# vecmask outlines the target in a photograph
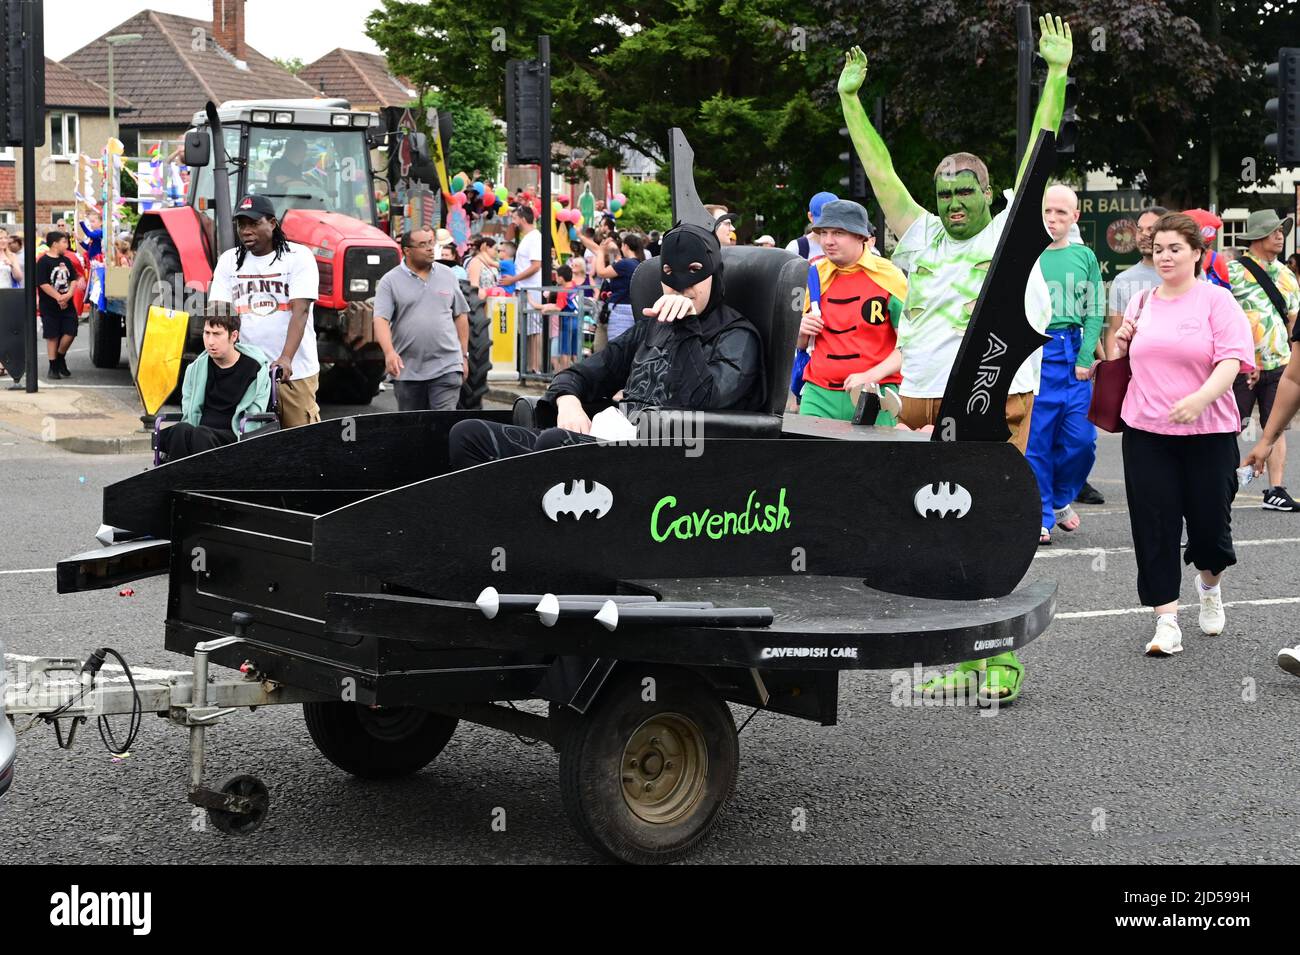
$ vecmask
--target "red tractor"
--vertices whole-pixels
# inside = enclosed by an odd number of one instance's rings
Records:
[[[379,278],[399,263],[399,244],[378,228],[369,150],[383,140],[377,114],[351,110],[344,99],[231,101],[198,113],[186,137],[184,163],[192,168],[187,205],[143,212],[134,236],[135,261],[131,268],[108,268],[105,278],[107,312],[91,311],[91,358],[97,367],[117,367],[124,338],[132,372],[135,376],[150,305],[181,309],[190,315],[184,362],[201,352],[203,306],[217,256],[235,244],[231,203],[248,192],[266,195],[278,209],[285,237],[314,251],[320,274],[319,295],[312,310],[321,366],[320,399],[336,403],[367,404],[376,393],[384,371],[383,354],[372,332],[373,298]]]

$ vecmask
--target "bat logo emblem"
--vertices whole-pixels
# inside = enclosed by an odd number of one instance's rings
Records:
[[[597,520],[606,515],[612,509],[613,495],[609,488],[597,482],[588,482],[583,479],[575,479],[571,482],[562,482],[551,487],[544,493],[542,500],[542,508],[547,517],[557,522],[561,513],[571,514],[575,520],[579,520],[588,513],[594,512]]]
[[[972,499],[968,490],[956,482],[939,482],[924,486],[917,491],[914,497],[914,506],[917,513],[923,518],[927,518],[933,514],[941,519],[953,514],[958,518],[964,517],[969,511],[972,505]]]

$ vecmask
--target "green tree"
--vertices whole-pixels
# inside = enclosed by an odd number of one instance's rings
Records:
[[[680,125],[696,152],[696,182],[705,201],[719,201],[742,214],[741,233],[752,231],[756,214],[764,215],[764,230],[790,236],[800,231],[808,196],[836,185],[841,174],[838,103],[830,96],[839,50],[816,40],[819,15],[811,0],[651,0],[635,6],[597,7],[565,0],[500,0],[490,17],[465,17],[463,5],[446,0],[386,0],[368,19],[368,33],[384,50],[392,70],[416,83],[504,116],[504,71],[507,58],[534,58],[538,34],[551,36],[554,141],[590,149],[592,165],[617,165],[621,146],[634,149],[666,163],[669,128]]]
[[[648,232],[652,230],[665,231],[672,226],[671,213],[671,201],[668,187],[658,182],[652,181],[642,183],[631,180],[623,180],[622,191],[628,200],[625,210],[618,222],[620,227]]]
[[[436,108],[440,113],[447,112],[452,116],[453,130],[448,159],[448,177],[461,170],[470,173],[475,169],[481,170],[486,178],[494,177],[505,150],[504,140],[492,116],[486,109],[468,104],[451,94],[443,92],[428,92],[422,97],[423,106]]]
[[[1262,78],[1263,65],[1275,58],[1279,46],[1297,44],[1300,0],[1060,0],[1035,6],[1034,14],[1052,12],[1070,21],[1075,42],[1071,71],[1080,93],[1078,149],[1062,173],[1107,169],[1124,183],[1138,185],[1173,208],[1205,205],[1209,196],[1211,143],[1217,146],[1220,172],[1216,181],[1220,205],[1229,205],[1251,181],[1267,180],[1278,167],[1262,146],[1270,125],[1261,108],[1269,95]],[[950,0],[901,0],[885,5],[853,0],[812,0],[822,9],[826,39],[841,49],[861,44],[871,60],[868,83],[887,100],[885,137],[902,177],[919,202],[931,204],[933,168],[945,154],[961,149],[984,157],[998,189],[1009,185],[1014,174],[1016,66],[1014,0],[957,3]]]
[[[304,69],[306,65],[300,57],[287,58],[275,57],[274,59],[277,64],[290,73],[296,76]]]

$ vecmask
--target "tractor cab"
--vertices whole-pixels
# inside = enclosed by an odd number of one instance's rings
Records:
[[[226,102],[217,109],[226,157],[228,193],[232,202],[246,193],[262,194],[270,198],[282,217],[292,209],[317,210],[354,218],[377,228],[369,149],[380,129],[378,115],[350,109],[346,99],[314,100],[255,100]],[[197,153],[186,152],[187,163],[198,168],[191,180],[190,203],[214,223],[216,166],[200,147]],[[196,142],[209,146],[211,129],[204,111],[196,113],[188,140],[198,134]]]

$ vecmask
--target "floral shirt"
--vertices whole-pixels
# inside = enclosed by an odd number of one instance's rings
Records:
[[[1270,300],[1264,289],[1239,260],[1229,261],[1228,268],[1232,293],[1250,322],[1257,357],[1256,366],[1261,370],[1273,370],[1287,365],[1290,355],[1288,321],[1294,320],[1300,307],[1300,283],[1279,257],[1269,264],[1249,256],[1272,280],[1284,300],[1288,314],[1285,321]]]

